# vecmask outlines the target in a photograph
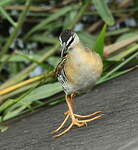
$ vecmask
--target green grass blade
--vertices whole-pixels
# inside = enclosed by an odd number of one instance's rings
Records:
[[[51,96],[57,93],[62,91],[63,90],[60,84],[58,83],[60,82],[57,82],[55,83],[43,85],[35,89],[21,100],[23,101],[21,102],[26,103],[30,103],[39,99],[46,98]]]
[[[138,44],[135,44],[134,46],[128,49],[125,49],[119,53],[115,55],[110,57],[107,59],[105,60],[110,61],[121,61],[126,57],[138,50]]]
[[[124,34],[120,34],[122,35],[118,37],[116,41],[116,42],[128,39],[135,37],[138,35],[138,31],[136,30],[132,32],[130,29],[131,32],[127,32]],[[122,30],[123,30],[123,29],[122,28]]]
[[[0,59],[3,55],[4,54],[8,51],[8,50],[11,45],[15,40],[17,37],[20,30],[22,26],[24,21],[25,21],[27,14],[29,10],[29,8],[31,4],[31,1],[33,0],[28,0],[27,2],[26,0],[25,7],[25,8],[20,15],[20,16],[17,23],[16,27],[13,31],[5,44],[2,48],[2,51],[0,53]]]
[[[103,80],[111,76],[112,75],[126,64],[132,60],[136,57],[138,56],[138,52],[135,53],[124,61],[117,66],[112,70],[102,77],[99,81],[100,83],[100,80]]]
[[[17,109],[11,112],[8,112],[2,119],[2,121],[4,121],[12,118],[16,116],[27,107],[25,106],[21,106],[23,107],[20,107]]]
[[[101,17],[106,23],[106,24],[111,25],[113,25],[115,22],[111,12],[109,8],[108,7],[106,0],[93,0],[93,2],[98,12]]]
[[[104,45],[104,41],[106,32],[107,25],[105,24],[102,29],[102,30],[99,35],[96,41],[94,50],[103,58]]]
[[[59,11],[51,15],[47,18],[40,22],[41,23],[32,28],[24,38],[25,39],[27,39],[30,35],[39,30],[40,30],[45,26],[51,22],[66,14],[68,12],[74,8],[71,6],[66,7],[61,9],[59,9]]]
[[[82,43],[87,47],[91,49],[94,49],[96,38],[96,36],[94,36],[86,32],[81,32],[79,33],[78,34],[78,35]]]
[[[60,84],[58,83],[60,82],[57,82],[53,83],[47,84],[37,87],[39,88],[31,89],[29,90],[31,91],[27,91],[27,93],[22,96],[18,98],[17,98],[13,100],[17,102],[11,106],[7,111],[8,112],[6,113],[11,112],[20,107],[25,106],[25,108],[28,108],[29,105],[33,103],[32,102],[36,101],[40,99],[47,98],[53,95],[62,91],[63,90]]]
[[[16,25],[16,21],[15,23],[14,21],[7,12],[8,11],[4,10],[1,6],[0,8],[0,11],[7,20],[15,27],[16,27],[17,23]]]
[[[1,0],[0,3],[0,7],[6,6],[10,4],[12,2],[16,0]]]
[[[10,99],[1,105],[0,106],[0,113],[1,113],[10,106],[14,103],[16,102],[12,99]]]
[[[121,71],[116,73],[109,77],[102,80],[98,80],[96,83],[96,85],[101,84],[105,82],[120,76],[129,72],[136,68],[135,65],[134,67]]]

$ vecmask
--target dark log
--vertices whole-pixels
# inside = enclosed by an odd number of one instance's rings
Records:
[[[11,123],[9,130],[5,132],[0,134],[0,150],[134,150],[138,149],[138,70],[129,73],[106,83],[94,88],[92,91],[79,97],[75,98],[76,107],[77,111],[81,114],[88,114],[97,111],[101,111],[105,114],[103,118],[89,123],[87,127],[83,127],[79,128],[75,127],[68,133],[61,137],[54,139],[50,133],[54,129],[60,124],[64,117],[63,113],[66,111],[66,104],[62,103],[53,107],[49,108],[45,108],[39,112],[33,114],[25,118],[16,121]]]

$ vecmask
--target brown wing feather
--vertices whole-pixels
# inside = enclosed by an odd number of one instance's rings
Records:
[[[65,56],[57,66],[55,70],[55,74],[57,78],[61,73],[61,72],[64,67],[66,59],[66,58]]]

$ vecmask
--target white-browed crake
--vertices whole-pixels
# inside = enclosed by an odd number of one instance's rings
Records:
[[[66,129],[62,132],[54,136],[54,137],[58,137],[64,134],[70,130],[73,126],[77,126],[80,127],[86,125],[87,123],[102,117],[102,115],[99,115],[100,111],[87,115],[83,116],[82,115],[74,114],[74,107],[73,97],[78,93],[82,91],[85,91],[92,88],[93,87],[100,76],[103,70],[103,65],[101,57],[96,52],[84,47],[82,43],[81,43],[77,34],[71,30],[64,30],[59,37],[60,42],[62,47],[61,53],[61,57],[62,59],[60,63],[58,65],[55,72],[59,82],[60,82],[63,88],[66,95],[65,98],[66,98],[66,102],[68,106],[68,111],[64,113],[66,116],[64,121],[63,122],[54,132],[58,132],[64,125],[69,118],[71,119],[71,123],[67,129]]]

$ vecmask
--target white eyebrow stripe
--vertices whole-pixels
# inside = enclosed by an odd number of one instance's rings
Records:
[[[67,42],[67,46],[72,39],[73,39],[72,35]]]

